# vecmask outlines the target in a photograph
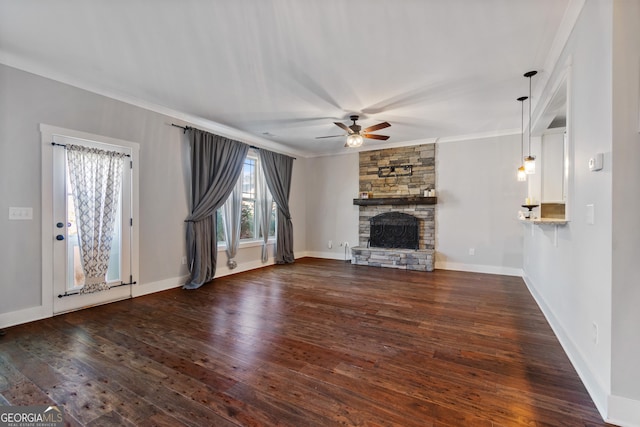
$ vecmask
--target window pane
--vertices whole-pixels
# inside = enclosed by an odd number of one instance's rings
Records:
[[[225,242],[224,227],[220,208],[216,211],[217,223],[217,228],[216,232],[217,236],[217,242]]]
[[[255,218],[255,200],[242,200],[241,220],[241,224],[240,239],[251,239],[255,236],[254,232]]]
[[[244,162],[243,173],[242,179],[243,179],[242,187],[243,191],[243,199],[255,199],[256,195],[256,179],[255,175],[256,167],[256,159],[247,157]]]
[[[239,179],[242,181],[242,196],[240,240],[253,240],[262,237],[259,231],[260,227],[256,222],[256,217],[257,177],[258,159],[255,157],[247,157],[244,162],[242,173]],[[269,230],[269,236],[273,238],[276,234],[276,206],[274,202],[271,211],[271,222]],[[217,231],[217,242],[224,242],[224,230],[221,212],[217,211],[218,222]]]
[[[271,220],[269,230],[269,237],[274,237],[276,233],[276,214],[277,206],[275,202],[273,202],[272,205],[271,216]]]

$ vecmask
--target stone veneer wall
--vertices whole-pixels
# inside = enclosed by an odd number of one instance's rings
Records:
[[[377,205],[373,206],[359,206],[359,246],[352,249],[352,263],[366,265],[400,268],[427,271],[433,271],[433,256],[435,245],[435,205]],[[363,152],[359,153],[359,184],[360,192],[370,192],[372,198],[418,196],[422,196],[425,189],[435,188],[435,144],[421,145]],[[419,251],[397,249],[367,248],[369,237],[369,219],[378,214],[392,211],[401,212],[416,216],[420,219],[420,234]],[[404,177],[378,177],[378,168],[388,166],[405,166],[412,165],[412,175]]]
[[[363,152],[359,152],[359,184],[360,192],[372,192],[374,197],[422,196],[424,189],[435,188],[435,143],[415,146],[395,148]],[[413,165],[413,174],[409,177],[392,177],[382,178],[378,177],[378,168],[389,166],[403,166],[405,165]]]
[[[372,192],[372,198],[414,196],[422,196],[425,189],[435,188],[435,144],[425,144],[416,146],[395,148],[363,152],[359,153],[359,184],[360,192]],[[435,249],[435,205],[382,205],[380,206],[360,206],[359,225],[359,246],[366,247],[369,239],[369,219],[379,213],[394,211],[401,212],[416,216],[420,219],[420,249]],[[378,168],[388,166],[403,166],[412,164],[412,176],[400,177],[378,177]]]

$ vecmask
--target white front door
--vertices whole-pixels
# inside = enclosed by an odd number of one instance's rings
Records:
[[[93,293],[82,293],[85,282],[76,217],[76,209],[74,202],[65,146],[69,144],[79,145],[124,153],[131,156],[132,148],[64,135],[53,135],[52,142],[53,171],[52,182],[52,190],[53,214],[51,219],[53,226],[52,244],[53,268],[53,312],[57,314],[131,297],[132,269],[131,245],[133,215],[131,191],[132,185],[132,169],[129,156],[125,158],[125,166],[122,173],[122,187],[118,200],[118,213],[116,217],[106,279],[109,289]]]

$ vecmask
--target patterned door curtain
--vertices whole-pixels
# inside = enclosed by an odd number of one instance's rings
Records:
[[[75,208],[82,267],[85,274],[85,284],[79,293],[91,293],[110,289],[106,279],[114,231],[114,226],[119,207],[125,154],[75,145],[67,145],[67,163]]]

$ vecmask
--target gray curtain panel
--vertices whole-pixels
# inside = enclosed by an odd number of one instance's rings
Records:
[[[243,168],[243,163],[250,146],[246,144],[196,129],[191,129],[189,134],[191,153],[191,187],[190,214],[186,220],[187,224],[187,251],[188,263],[191,274],[189,281],[182,287],[186,289],[195,289],[214,278],[217,260],[217,242],[216,233],[217,227],[216,210],[222,206],[231,193]]]
[[[262,262],[268,262],[268,243],[272,209],[273,199],[268,189],[262,164],[262,162],[258,162],[258,166],[256,178],[256,193],[257,197],[256,210],[256,221],[262,234],[263,241],[261,258]]]
[[[278,208],[275,263],[280,264],[291,263],[295,262],[293,250],[293,229],[289,207],[289,201],[293,161],[294,159],[288,156],[261,149],[259,153],[268,187]]]
[[[227,260],[227,265],[229,269],[233,269],[237,267],[237,263],[234,259],[237,253],[239,247],[241,230],[242,188],[242,179],[239,178],[231,194],[223,206],[222,211],[222,216],[225,239]]]

